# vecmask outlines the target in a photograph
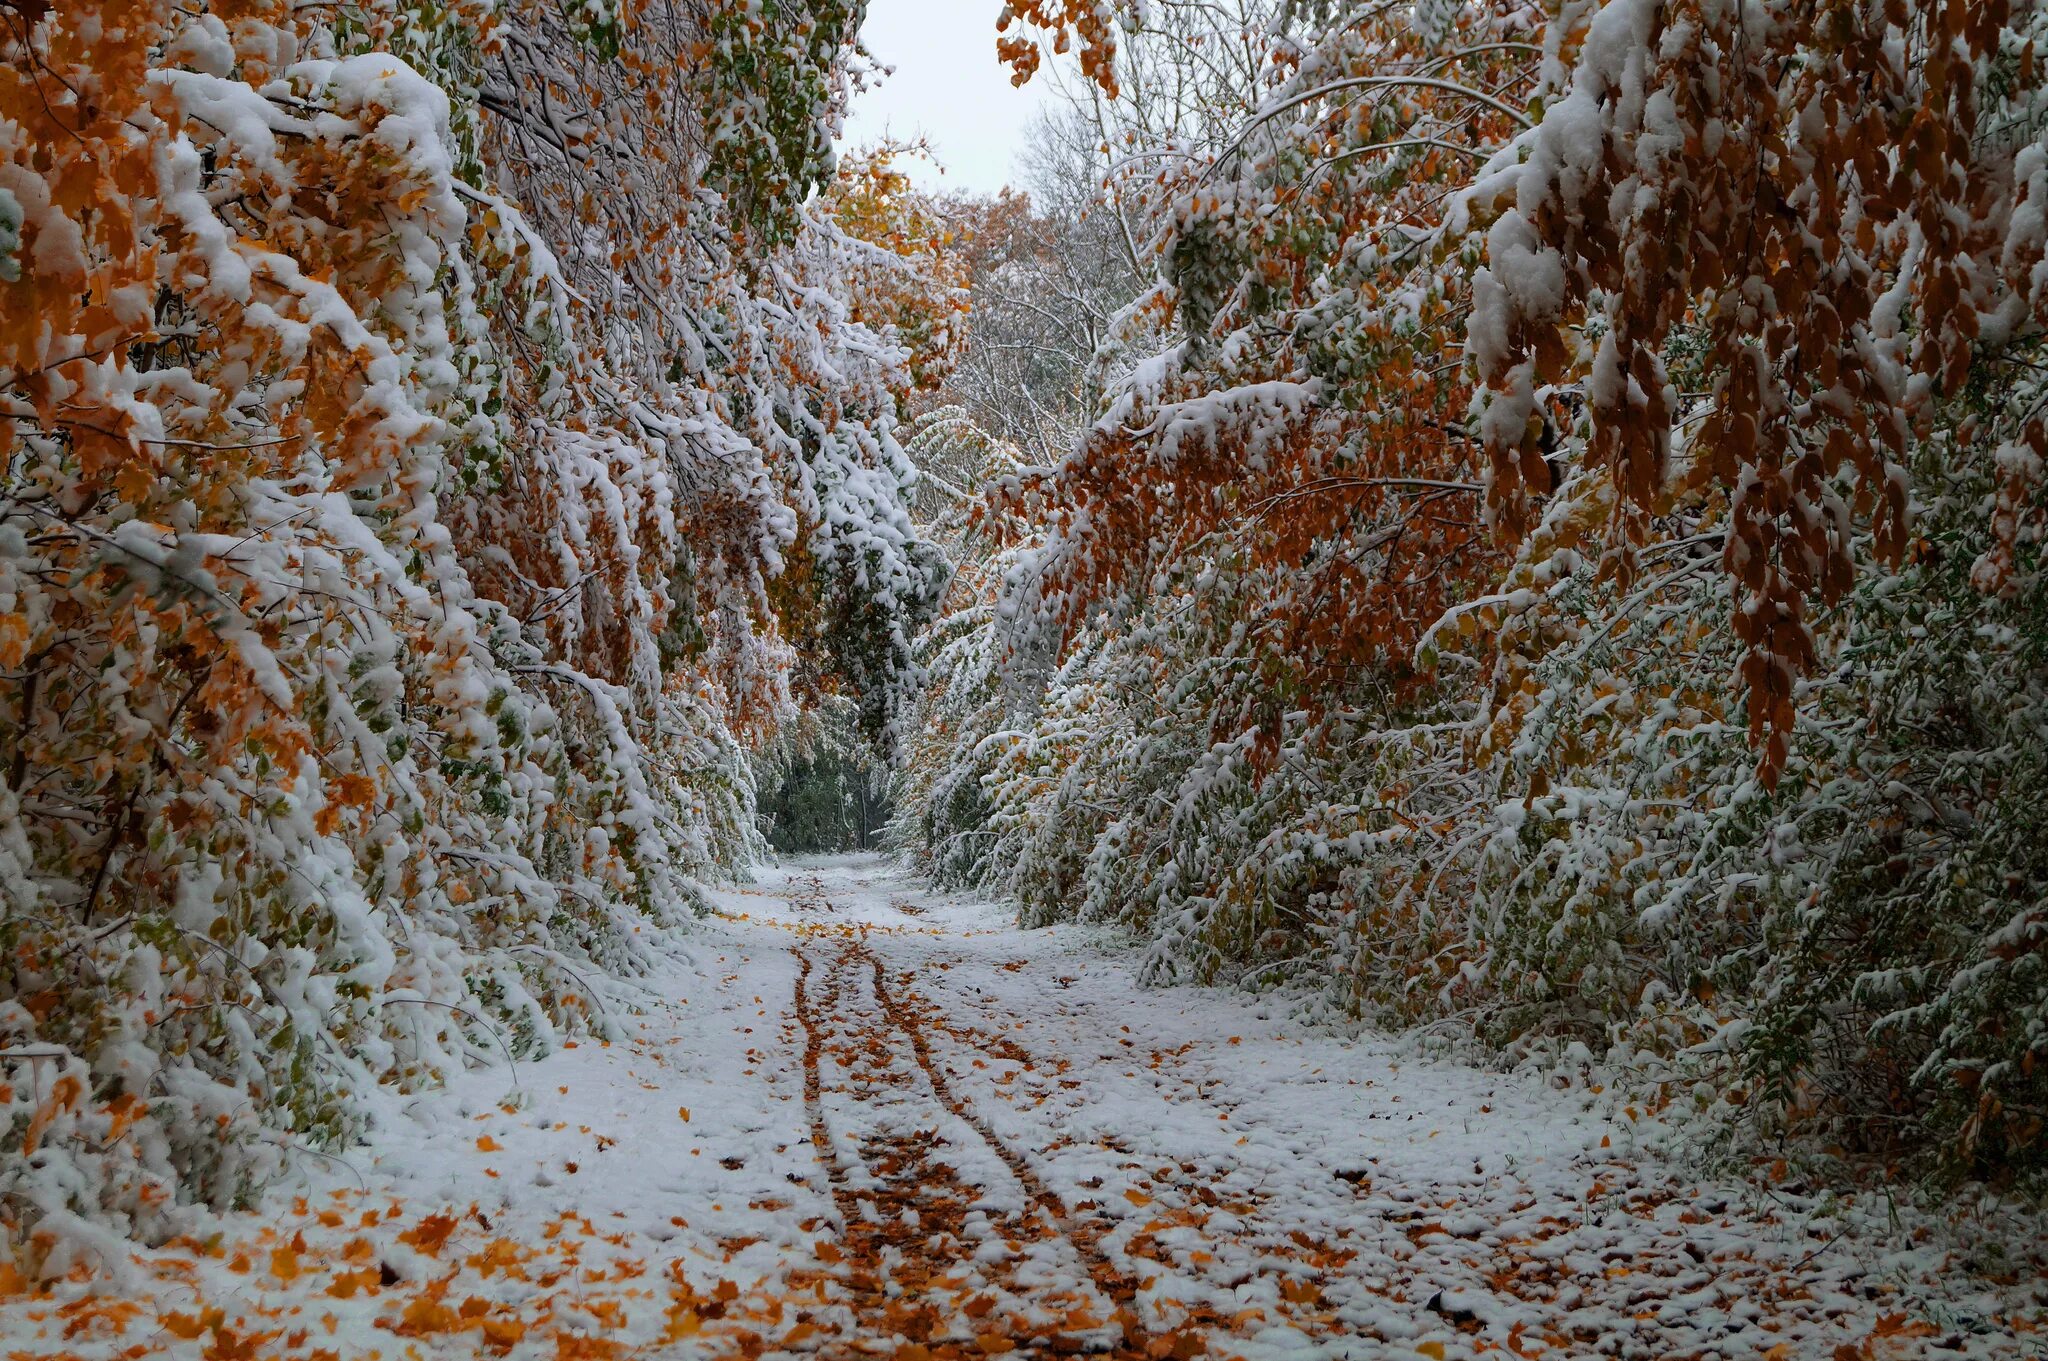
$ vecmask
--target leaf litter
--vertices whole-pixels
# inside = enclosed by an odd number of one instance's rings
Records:
[[[1962,1272],[1954,1227],[1791,1186],[1716,1184],[1654,1151],[1642,1118],[1527,1079],[1423,1059],[1393,1043],[1305,1027],[1258,999],[1207,989],[1140,990],[1114,943],[1075,926],[1020,932],[999,907],[931,894],[872,857],[804,862],[716,896],[718,912],[651,988],[617,1043],[578,1043],[515,1071],[478,1069],[430,1096],[389,1102],[366,1149],[307,1162],[299,1184],[216,1222],[216,1232],[133,1251],[131,1284],[83,1269],[49,1286],[0,1272],[0,1354],[12,1358],[376,1358],[881,1357],[925,1361],[1010,1355],[1140,1358],[1616,1357],[1861,1361],[1923,1356],[2022,1357],[2037,1353],[2048,1310],[2039,1227],[2010,1238],[2006,1275]]]

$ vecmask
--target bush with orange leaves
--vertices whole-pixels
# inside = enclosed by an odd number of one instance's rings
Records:
[[[846,5],[783,6],[774,23],[734,24],[730,6],[307,5],[21,0],[0,7],[0,440],[0,1228],[43,1271],[119,1254],[95,1223],[153,1239],[179,1230],[192,1206],[241,1203],[294,1151],[354,1135],[376,1083],[427,1084],[451,1066],[546,1049],[561,1029],[610,1028],[615,984],[695,902],[697,877],[730,872],[756,853],[749,754],[792,713],[791,665],[770,585],[792,551],[822,563],[844,611],[889,616],[943,575],[903,511],[913,475],[892,433],[909,351],[838,298],[867,248],[805,204],[833,172],[828,136],[854,35]],[[789,60],[754,91],[763,42]]]
[[[1259,107],[1215,136],[1102,115],[1107,210],[1137,224],[1160,266],[1159,286],[1124,316],[1124,344],[1157,338],[1065,457],[991,485],[986,523],[1005,529],[999,579],[933,634],[933,658],[991,658],[1003,676],[935,694],[962,754],[917,777],[934,865],[1019,895],[1031,917],[1118,920],[1150,940],[1153,975],[1285,984],[1399,1024],[1450,1017],[1488,1049],[1539,1063],[1590,1051],[1722,1127],[1958,1176],[2037,1176],[2048,1163],[2048,824],[2048,595],[2043,579],[2048,158],[2039,6],[1879,0],[1732,7],[1623,0],[1477,5],[1275,4]],[[1121,36],[1122,94],[1154,110],[1172,91],[1140,86],[1184,33],[1140,22]],[[1206,55],[1245,40],[1219,28],[1199,45]]]

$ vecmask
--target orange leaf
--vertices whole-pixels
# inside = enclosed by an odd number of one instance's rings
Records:
[[[1313,1281],[1304,1280],[1282,1279],[1279,1283],[1279,1291],[1283,1299],[1290,1303],[1298,1305],[1312,1305],[1321,1303],[1322,1293]]]
[[[343,1299],[352,1298],[364,1288],[378,1284],[380,1280],[379,1273],[368,1269],[339,1273],[324,1291],[328,1296]]]
[[[414,1228],[399,1235],[400,1240],[429,1255],[436,1255],[452,1233],[456,1225],[455,1218],[445,1214],[435,1214],[424,1219]]]
[[[511,1318],[485,1318],[480,1325],[484,1339],[493,1346],[509,1349],[523,1339],[527,1330],[523,1321]]]
[[[399,1326],[394,1330],[402,1334],[419,1335],[454,1332],[463,1326],[463,1321],[457,1313],[439,1300],[431,1297],[422,1297],[414,1300],[403,1309]]]
[[[23,1137],[21,1153],[24,1158],[32,1155],[40,1144],[42,1137],[59,1115],[71,1109],[83,1093],[83,1085],[77,1075],[66,1073],[52,1084],[51,1094],[33,1116]]]
[[[30,635],[26,614],[18,612],[0,614],[0,666],[11,669],[20,667],[25,659]]]

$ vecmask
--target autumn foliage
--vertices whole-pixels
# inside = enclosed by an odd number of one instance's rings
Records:
[[[925,262],[863,241],[809,203],[836,175],[831,142],[858,5],[232,5],[110,1],[0,7],[0,385],[7,401],[0,552],[0,1225],[50,1272],[96,1245],[94,1220],[153,1238],[178,1230],[181,1202],[238,1203],[296,1150],[348,1138],[378,1083],[426,1083],[450,1065],[546,1049],[560,1033],[611,1026],[608,985],[693,906],[695,880],[743,864],[757,849],[749,755],[796,712],[784,615],[807,603],[771,589],[792,559],[879,713],[904,675],[905,635],[945,574],[903,509],[914,474],[891,432],[914,362],[887,302]]]
[[[1139,252],[1112,334],[1071,378],[1092,399],[1062,452],[996,470],[962,545],[974,558],[927,645],[930,721],[953,736],[916,752],[904,830],[935,870],[1015,893],[1032,919],[1113,919],[1147,938],[1152,976],[1280,985],[1400,1024],[1449,1018],[1498,1053],[1580,1077],[1596,1062],[1722,1127],[1964,1174],[2013,1175],[2042,1167],[2048,942],[2039,796],[2043,788],[2042,393],[2044,167],[2037,7],[1916,0],[1737,6],[1622,0],[1380,7],[1244,1],[1198,21],[1181,10],[1119,5],[1115,71],[1076,105],[1102,213]],[[1018,17],[1077,34],[1077,15],[1036,6]]]

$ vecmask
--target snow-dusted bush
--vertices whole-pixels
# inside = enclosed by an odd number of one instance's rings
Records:
[[[829,140],[858,6],[785,4],[757,23],[687,8],[613,13],[535,5],[87,3],[24,8],[0,34],[0,221],[6,254],[0,381],[8,406],[0,544],[0,1230],[48,1272],[87,1252],[117,1265],[102,1228],[155,1238],[178,1230],[188,1203],[239,1204],[294,1152],[346,1141],[370,1114],[376,1084],[426,1084],[454,1065],[545,1051],[564,1030],[609,1028],[615,985],[695,903],[695,879],[741,867],[757,852],[750,750],[792,715],[791,649],[771,587],[793,553],[820,568],[807,587],[900,630],[944,573],[903,510],[913,475],[891,432],[911,356],[890,331],[855,322],[843,283],[874,251],[805,203],[833,171]],[[888,653],[861,680],[886,689],[908,663]]]
[[[1720,5],[1568,0],[1430,7],[1430,15],[1281,5],[1253,68],[1272,73],[1255,109],[1223,129],[1158,114],[1194,56],[1251,39],[1132,19],[1114,81],[1143,113],[1101,115],[1106,204],[1163,274],[1118,320],[1119,353],[1146,346],[1067,451],[987,487],[988,514],[1024,517],[994,585],[931,633],[933,721],[953,735],[907,786],[934,866],[1016,895],[1029,918],[1120,922],[1147,941],[1152,976],[1289,984],[1395,1024],[1443,1020],[1510,1056],[1604,1050],[1672,1099],[1698,1091],[1737,1128],[1994,1177],[2041,1170],[2048,1037],[2048,920],[2042,870],[2044,417],[2037,378],[2048,309],[2038,7]]]

